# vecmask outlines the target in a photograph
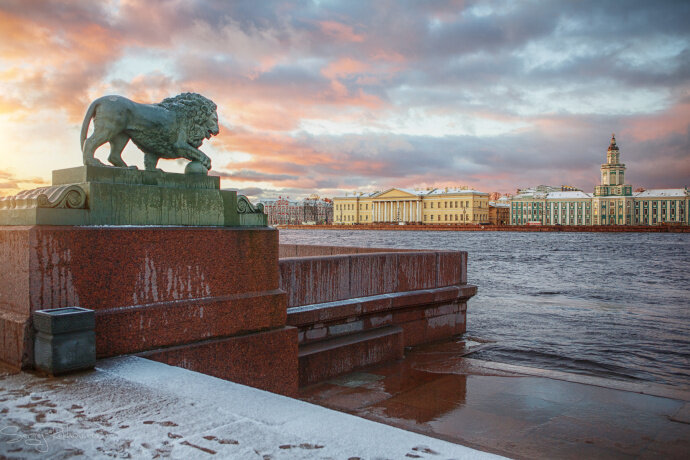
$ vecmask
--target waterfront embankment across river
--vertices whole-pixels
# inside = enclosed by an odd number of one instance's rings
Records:
[[[630,226],[605,226],[599,225],[595,226],[551,225],[507,225],[503,226],[493,225],[471,225],[437,224],[432,225],[414,224],[397,225],[393,224],[368,224],[347,226],[339,225],[278,225],[277,228],[288,230],[380,230],[393,231],[459,231],[520,232],[564,232],[629,233],[690,233],[690,226],[684,225],[668,225],[646,226],[642,225]]]

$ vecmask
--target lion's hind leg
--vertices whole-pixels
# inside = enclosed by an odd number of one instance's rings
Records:
[[[161,171],[159,170],[161,169],[157,168],[157,164],[160,158],[157,156],[153,154],[149,153],[145,153],[144,158],[145,169],[148,171]]]
[[[95,157],[95,151],[102,145],[109,141],[108,134],[101,131],[94,130],[94,134],[85,140],[83,150],[83,164],[91,166],[105,166],[102,162]]]
[[[109,155],[108,160],[111,164],[117,167],[127,167],[128,165],[121,159],[122,152],[129,140],[129,136],[123,133],[119,133],[110,139],[110,144],[111,150]]]

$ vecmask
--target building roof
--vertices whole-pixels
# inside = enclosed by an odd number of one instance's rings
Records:
[[[547,199],[592,199],[592,194],[587,193],[580,191],[562,191],[560,192],[552,192],[547,194]]]
[[[348,193],[347,195],[343,196],[334,196],[333,199],[349,199],[364,198],[371,197],[380,193],[382,192],[378,191],[375,191],[377,192],[358,192]]]
[[[361,195],[357,194],[357,192],[351,195],[334,197],[334,199],[349,199],[373,197],[380,196],[393,190],[397,190],[415,196],[437,196],[449,194],[459,195],[457,194],[468,195],[489,195],[489,193],[478,191],[473,189],[451,188],[439,188],[419,190],[406,188],[395,187],[384,190],[368,193],[361,193]]]
[[[473,189],[445,188],[440,189],[434,189],[428,192],[427,195],[434,195],[457,194],[464,194],[471,195],[469,194],[484,195],[489,195],[489,193],[477,191]]]
[[[687,189],[681,188],[676,189],[652,189],[646,190],[642,192],[637,192],[632,195],[636,198],[641,198],[664,197],[686,197],[689,193]]]
[[[541,191],[538,191],[531,189],[522,192],[511,199],[518,200],[526,198],[544,199],[551,200],[576,199],[591,199],[594,195],[580,191],[555,191],[546,193]]]

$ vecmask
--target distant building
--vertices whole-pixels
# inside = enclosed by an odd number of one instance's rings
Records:
[[[510,204],[507,197],[501,197],[493,201],[489,201],[489,224],[494,225],[502,226],[510,224]]]
[[[601,184],[596,186],[593,194],[586,193],[569,186],[556,187],[546,186],[539,186],[533,189],[519,189],[517,194],[511,198],[510,213],[510,225],[654,225],[664,223],[689,224],[688,216],[690,211],[690,193],[687,188],[646,190],[633,192],[631,185],[625,183],[625,165],[620,162],[620,152],[613,135],[607,151],[606,163],[601,165]]]
[[[366,193],[356,193],[350,196],[338,197],[333,198],[334,212],[334,223],[344,225],[382,223],[468,224],[489,223],[489,193],[463,188],[432,188],[424,190],[415,190],[399,188],[392,188],[382,192]]]
[[[308,198],[306,198],[302,201],[303,213],[302,223],[307,224],[333,224],[333,201],[327,198],[321,199],[316,195],[313,195]]]
[[[268,225],[275,226],[273,225],[301,224],[300,211],[300,206],[298,202],[287,198],[279,197],[275,199],[263,199],[258,202],[264,204],[264,211],[268,217]]]
[[[276,199],[265,199],[258,201],[264,205],[264,211],[268,217],[268,225],[274,226],[279,225],[320,224],[329,224],[333,222],[333,205],[330,199],[321,199],[317,196],[313,195],[303,200],[291,200],[288,198],[279,197]]]

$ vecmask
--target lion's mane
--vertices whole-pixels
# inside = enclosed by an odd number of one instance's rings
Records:
[[[189,140],[201,140],[205,138],[204,128],[207,118],[216,111],[217,105],[212,101],[197,93],[186,92],[173,97],[166,98],[156,105],[179,114],[183,114],[183,119],[186,124],[187,132]]]

